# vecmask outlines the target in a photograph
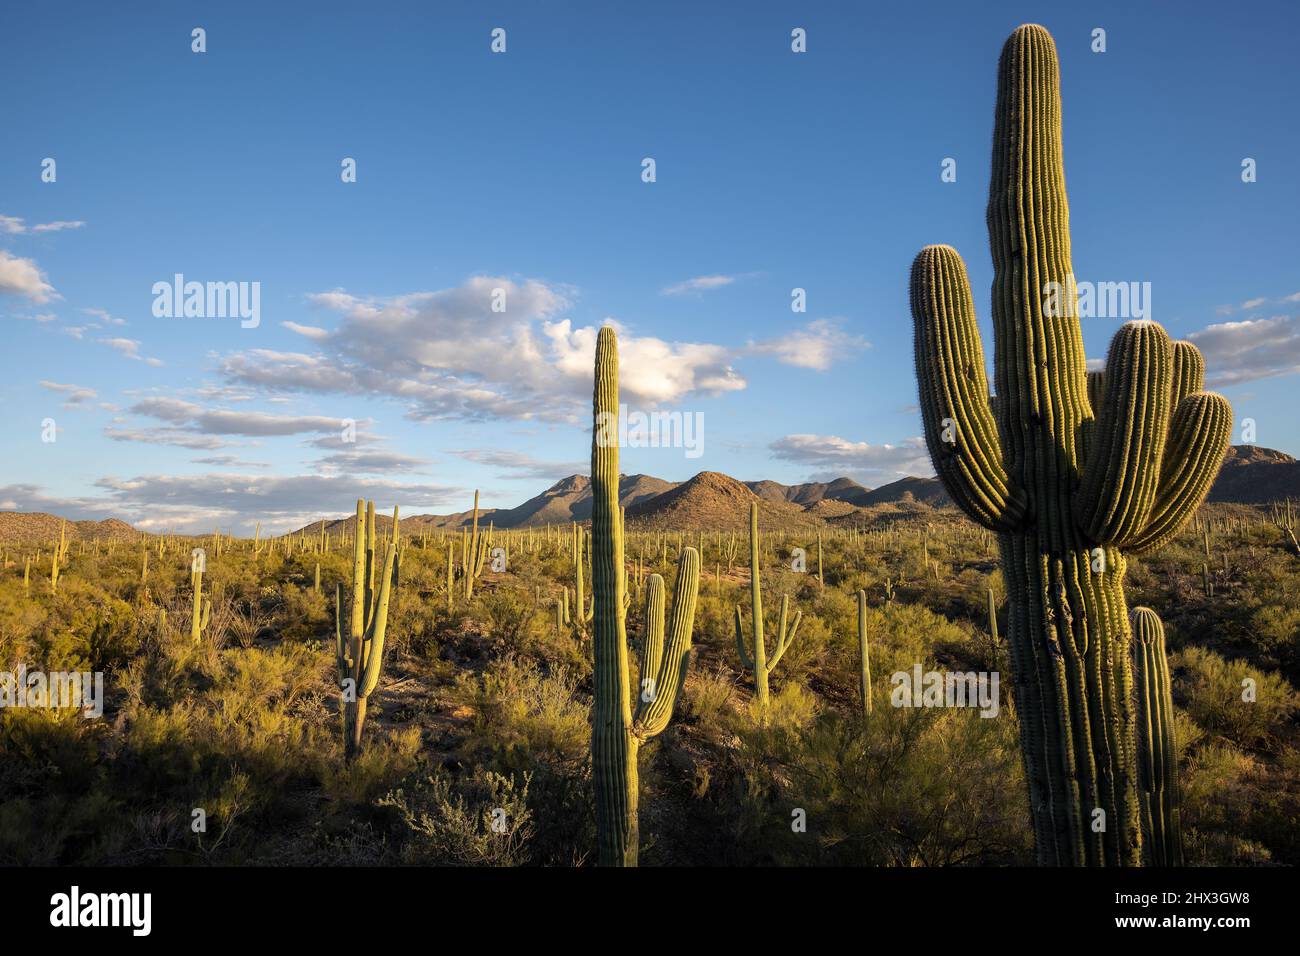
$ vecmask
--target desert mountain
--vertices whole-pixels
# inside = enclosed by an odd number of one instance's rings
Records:
[[[1300,463],[1294,458],[1277,450],[1251,445],[1238,445],[1230,448],[1223,465],[1209,495],[1208,501],[1256,504],[1300,497]]]
[[[68,521],[58,516],[46,513],[0,512],[0,540],[18,543],[46,543],[58,540],[62,529],[68,541],[99,539],[99,540],[140,538],[141,533],[126,523],[117,519]]]
[[[762,499],[772,502],[784,502],[809,507],[823,501],[843,502],[852,505],[862,505],[871,490],[846,477],[841,477],[829,483],[816,482],[791,485],[784,485],[768,480],[745,482],[746,486]]]
[[[699,528],[740,530],[748,526],[750,503],[757,500],[759,504],[760,522],[769,527],[776,525],[787,526],[793,523],[809,523],[801,507],[782,501],[773,501],[757,495],[745,484],[724,474],[707,471],[650,499],[627,509],[626,516],[629,523],[641,529],[682,529]]]

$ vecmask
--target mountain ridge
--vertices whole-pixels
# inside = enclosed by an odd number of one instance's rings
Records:
[[[795,523],[836,524],[850,520],[864,509],[899,505],[908,515],[952,504],[939,479],[906,476],[872,489],[844,476],[827,482],[807,482],[788,485],[771,480],[742,481],[720,472],[706,471],[679,483],[644,474],[620,475],[620,501],[631,524],[641,528],[680,527],[742,528],[747,525],[749,501],[758,500],[761,521],[772,526]],[[1300,461],[1284,452],[1260,446],[1232,445],[1206,501],[1215,504],[1259,504],[1300,497]],[[565,477],[513,508],[480,508],[479,525],[508,529],[587,521],[591,514],[590,478],[576,474]],[[44,512],[0,511],[0,540],[18,543],[47,542],[57,538],[65,518]],[[143,533],[122,520],[110,518],[101,520],[67,520],[66,533],[71,540],[135,537]],[[448,514],[421,514],[403,518],[400,525],[405,533],[458,529],[472,525],[472,509]],[[318,533],[323,519],[326,530],[335,534],[354,519],[351,515],[317,518],[290,534]],[[376,523],[386,527],[391,518],[379,514]]]

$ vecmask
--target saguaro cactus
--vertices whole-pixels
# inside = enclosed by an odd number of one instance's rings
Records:
[[[857,595],[857,628],[860,657],[860,694],[864,713],[869,716],[873,710],[871,686],[871,677],[869,651],[869,639],[867,625],[867,594],[865,590],[858,590]]]
[[[1231,427],[1231,408],[1221,396],[1202,392],[1204,361],[1191,343],[1172,343],[1155,322],[1128,323],[1114,335],[1104,373],[1089,389],[1074,290],[1062,154],[1058,63],[1052,36],[1040,26],[1026,24],[1010,35],[1000,58],[988,219],[993,265],[996,400],[991,400],[966,270],[958,253],[948,246],[928,246],[917,256],[910,276],[917,374],[927,444],[937,473],[955,502],[977,523],[997,533],[1009,599],[1008,638],[1038,858],[1045,865],[1136,865],[1141,857],[1129,625],[1123,587],[1127,556],[1159,549],[1179,532],[1204,497],[1225,455]]]
[[[381,667],[399,536],[398,507],[393,508],[393,530],[380,578],[377,598],[374,592],[375,543],[374,504],[358,500],[355,525],[352,599],[350,610],[348,636],[345,641],[342,622],[344,613],[343,586],[341,582],[336,586],[336,657],[342,694],[345,759],[351,760],[359,752],[368,699],[377,685]]]
[[[665,641],[664,582],[658,574],[652,575],[647,590],[645,630],[640,657],[641,690],[634,710],[629,697],[630,680],[625,621],[624,541],[619,502],[618,401],[618,362],[616,333],[608,325],[600,330],[597,341],[593,403],[594,421],[592,448],[592,555],[594,694],[592,721],[592,770],[595,787],[598,857],[601,866],[636,866],[638,851],[638,753],[640,745],[666,728],[684,682],[689,660],[700,569],[699,553],[688,547],[681,554]]]
[[[575,575],[575,589],[574,593],[575,603],[572,619],[578,636],[585,637],[588,626],[593,619],[595,611],[594,601],[588,606],[584,591],[584,541],[586,536],[583,528],[575,523],[573,527],[573,548]]]
[[[1147,842],[1146,862],[1156,866],[1176,866],[1182,864],[1182,850],[1175,728],[1170,675],[1166,657],[1163,625],[1158,615],[1149,608],[1137,607],[1131,614],[1136,705],[1138,782],[1144,838]]]
[[[738,652],[744,667],[754,672],[756,697],[761,709],[766,709],[769,696],[769,676],[795,639],[803,611],[797,611],[791,623],[789,616],[789,596],[783,595],[776,644],[771,659],[768,659],[765,644],[760,575],[760,541],[758,533],[758,504],[755,500],[750,507],[751,619],[750,643],[747,647],[742,610],[738,605],[735,609],[735,630]]]
[[[201,549],[195,549],[192,556],[191,576],[192,580],[192,602],[190,635],[193,643],[198,643],[204,630],[208,627],[211,615],[211,601],[202,594],[202,584],[205,567],[205,555]]]

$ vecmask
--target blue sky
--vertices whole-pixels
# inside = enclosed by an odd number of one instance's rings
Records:
[[[319,513],[346,513],[359,493],[411,512],[462,510],[477,486],[487,506],[512,506],[587,463],[593,330],[612,319],[622,330],[624,397],[633,407],[704,413],[704,455],[688,459],[681,449],[625,449],[622,468],[680,481],[702,469],[789,482],[847,474],[871,486],[928,469],[919,450],[906,285],[911,258],[926,243],[952,243],[966,258],[991,356],[985,211],[996,59],[1003,39],[1019,22],[1042,22],[1055,36],[1062,61],[1065,147],[1076,277],[1083,281],[1151,282],[1151,315],[1178,337],[1196,334],[1240,419],[1255,418],[1257,443],[1300,453],[1294,394],[1300,361],[1300,244],[1296,240],[1300,9],[1292,2],[1228,4],[515,3],[50,3],[7,6],[0,24],[0,70],[6,106],[0,153],[0,313],[10,346],[0,353],[5,455],[0,465],[0,507],[125,518],[150,529],[288,527]],[[189,280],[260,282],[260,325],[243,329],[236,318],[155,318],[153,286],[179,272]],[[1100,358],[1120,319],[1084,319],[1088,354]],[[339,443],[343,419],[358,422],[358,443]],[[790,51],[793,27],[807,30],[807,53]],[[206,29],[207,53],[192,53],[192,28]],[[1106,53],[1090,51],[1092,28],[1106,29]],[[507,291],[504,314],[486,307],[494,288]],[[357,160],[357,182],[340,181],[343,158]],[[1242,158],[1256,160],[1257,182],[1241,182]],[[790,311],[794,287],[806,289],[807,312]],[[57,182],[41,182],[43,158],[56,159]],[[957,182],[941,182],[941,162],[957,160]],[[506,29],[506,53],[490,52],[495,27]],[[41,442],[43,419],[56,420],[57,442]],[[642,158],[656,160],[656,182],[642,182]]]

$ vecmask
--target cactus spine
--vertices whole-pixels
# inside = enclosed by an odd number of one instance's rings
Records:
[[[665,633],[664,582],[658,574],[651,576],[647,590],[645,630],[640,657],[641,692],[634,711],[629,697],[630,681],[625,622],[624,540],[619,505],[618,400],[618,361],[616,333],[608,325],[600,330],[597,341],[593,395],[592,484],[592,554],[594,699],[592,722],[592,770],[595,787],[598,857],[601,866],[636,866],[638,851],[638,752],[641,744],[661,732],[669,722],[686,675],[689,660],[700,567],[699,553],[692,547],[681,551],[672,606]]]
[[[1134,865],[1141,860],[1129,626],[1123,588],[1127,555],[1157,550],[1179,532],[1203,499],[1227,451],[1232,411],[1223,397],[1203,392],[1203,359],[1190,343],[1172,343],[1153,322],[1128,323],[1113,338],[1104,375],[1088,383],[1074,292],[1061,142],[1058,63],[1053,39],[1041,26],[1025,25],[1010,35],[1000,58],[988,219],[993,265],[996,401],[991,401],[965,265],[948,246],[928,246],[917,256],[910,276],[917,373],[927,444],[937,473],[955,502],[978,524],[997,533],[1010,604],[1008,628],[1018,714],[1039,863],[1053,865]],[[1093,829],[1097,808],[1107,815],[1104,832]]]
[[[1157,614],[1149,608],[1139,607],[1132,611],[1133,656],[1137,711],[1137,754],[1143,833],[1148,845],[1146,861],[1154,866],[1178,866],[1182,864],[1182,850],[1175,728],[1170,675],[1166,657],[1163,625]]]
[[[341,582],[336,587],[336,657],[342,693],[345,759],[351,760],[359,753],[368,700],[377,685],[381,667],[399,537],[398,508],[394,507],[393,528],[379,582],[378,593],[374,592],[375,558],[374,503],[358,500],[355,521],[353,574],[348,636],[345,642],[342,622],[344,613],[343,586]]]
[[[765,644],[760,575],[760,539],[758,531],[758,504],[756,500],[750,503],[751,607],[752,626],[750,647],[746,645],[742,611],[738,605],[735,610],[735,629],[738,652],[744,667],[754,671],[756,695],[760,708],[766,710],[769,696],[768,677],[796,637],[803,611],[796,611],[792,623],[789,618],[789,596],[783,595],[776,644],[771,660],[767,659]]]

